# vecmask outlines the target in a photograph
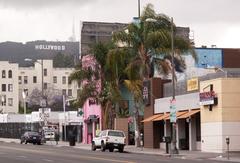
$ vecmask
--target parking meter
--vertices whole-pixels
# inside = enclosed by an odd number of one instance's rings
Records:
[[[229,145],[230,143],[230,138],[228,137],[226,137],[226,144]]]
[[[229,149],[230,139],[227,135],[226,139],[227,149],[227,158],[229,161]]]

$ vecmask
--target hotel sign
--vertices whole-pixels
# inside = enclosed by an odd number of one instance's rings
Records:
[[[217,104],[217,100],[215,99],[217,99],[216,94],[214,91],[210,91],[206,92],[202,92],[199,94],[200,98],[200,105],[215,105]]]
[[[198,78],[191,78],[193,79],[187,80],[187,91],[191,91],[198,90],[199,84],[198,82]]]

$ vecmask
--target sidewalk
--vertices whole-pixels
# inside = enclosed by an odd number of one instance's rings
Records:
[[[208,159],[221,161],[225,161],[240,162],[240,152],[231,152],[230,154],[230,158],[231,159],[227,160],[227,154],[225,153],[211,153],[198,151],[194,151],[180,150],[178,155],[174,155],[174,157],[181,159],[190,159],[199,160]],[[165,150],[148,148],[139,148],[141,147],[136,148],[135,146],[125,146],[124,151],[128,153],[145,154],[152,155],[156,155],[170,157],[170,155],[165,153]],[[64,147],[69,146],[69,142],[67,142],[59,141],[57,146],[55,141],[48,141],[47,140],[46,145],[50,145],[58,147]],[[76,143],[76,145],[70,147],[86,150],[91,150],[91,146],[90,144]],[[18,139],[12,139],[4,138],[0,138],[0,142],[15,143],[20,143],[20,140]]]

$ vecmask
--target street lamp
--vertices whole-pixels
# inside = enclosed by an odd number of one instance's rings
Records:
[[[172,149],[171,153],[173,154],[177,154],[179,153],[176,145],[177,140],[176,139],[176,106],[174,106],[176,101],[175,96],[175,72],[174,55],[174,40],[173,23],[173,18],[171,18],[171,56],[172,72],[172,99],[173,105],[172,103],[172,108],[175,113],[174,117],[172,118],[175,119],[172,123],[171,121],[172,129]]]
[[[66,111],[66,102],[65,95],[63,95],[63,104],[64,118],[64,139],[66,142],[66,113],[65,115]]]
[[[34,61],[34,60],[29,58],[25,58],[24,61],[29,62],[34,62],[35,64],[35,62],[41,65],[41,95],[40,106],[42,107],[46,107],[46,101],[44,97],[44,89],[43,74],[43,60],[42,58],[40,63],[38,60]],[[42,108],[42,113],[44,117],[44,112],[45,112],[44,108]],[[45,121],[45,117],[44,120]],[[44,123],[45,126],[45,122]]]

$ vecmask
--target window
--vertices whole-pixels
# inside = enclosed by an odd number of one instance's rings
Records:
[[[57,83],[57,76],[53,76],[53,83]]]
[[[62,95],[66,95],[66,89],[63,89],[62,91]]]
[[[68,79],[68,83],[70,86],[72,82],[71,81],[69,77]]]
[[[62,84],[66,84],[66,76],[63,76],[62,79]]]
[[[6,84],[2,84],[2,92],[6,92]]]
[[[47,76],[47,69],[44,69],[44,76]]]
[[[0,99],[1,100],[1,104],[2,106],[6,106],[6,95],[2,95]]]
[[[13,98],[8,98],[8,106],[13,106]]]
[[[28,76],[24,76],[24,84],[28,84]]]
[[[44,89],[47,89],[47,83],[44,83]]]
[[[33,83],[37,83],[37,76],[33,76]]]
[[[72,96],[72,89],[68,89],[68,96]]]
[[[8,78],[12,78],[12,70],[9,70],[8,73]]]
[[[18,78],[19,84],[22,84],[22,77],[20,75]]]
[[[12,84],[8,84],[8,92],[13,92],[13,85]]]
[[[6,78],[6,71],[4,70],[2,70],[2,78]]]

